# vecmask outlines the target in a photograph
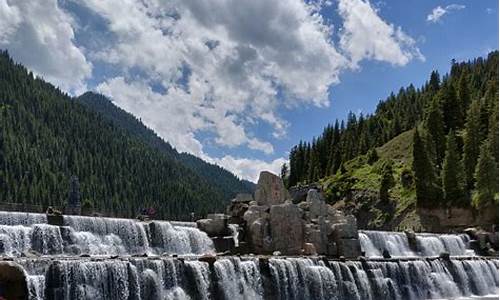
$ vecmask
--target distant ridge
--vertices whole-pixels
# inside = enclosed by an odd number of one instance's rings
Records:
[[[152,207],[156,212],[156,218],[183,220],[189,220],[194,212],[196,219],[210,212],[222,211],[232,196],[238,192],[251,190],[251,186],[221,168],[204,163],[199,159],[178,153],[166,143],[161,143],[152,137],[154,133],[143,134],[147,129],[139,121],[131,122],[131,115],[120,124],[116,124],[104,115],[77,101],[42,79],[36,77],[23,66],[14,62],[6,51],[0,51],[0,202],[62,207],[67,203],[70,177],[75,174],[78,178],[82,205],[109,216],[135,217],[142,209]],[[219,187],[226,182],[234,183],[225,189]],[[128,116],[123,113],[116,111],[117,116]],[[154,140],[157,144],[152,148]]]
[[[235,196],[235,193],[252,193],[256,184],[246,180],[241,180],[233,174],[225,169],[217,165],[209,163],[193,155],[186,153],[180,153],[166,141],[157,135],[154,131],[143,124],[141,120],[117,106],[108,98],[103,95],[93,92],[87,92],[74,99],[90,109],[98,113],[104,118],[109,120],[114,124],[125,130],[132,135],[136,137],[187,167],[211,184],[221,190],[225,198],[228,199]]]

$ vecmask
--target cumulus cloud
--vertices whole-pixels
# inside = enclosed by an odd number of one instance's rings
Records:
[[[74,33],[72,20],[66,12],[59,8],[57,0],[38,1],[20,0],[0,0],[0,48],[8,49],[13,58],[23,63],[37,74],[52,82],[68,92],[81,92],[86,88],[85,81],[91,76],[92,66],[87,60],[82,50],[77,47],[74,42]]]
[[[456,11],[464,9],[467,6],[463,5],[455,4],[451,4],[444,7],[438,6],[433,9],[432,12],[427,15],[427,21],[431,23],[436,23],[440,21],[444,15],[451,13],[452,11]]]
[[[56,1],[0,0],[0,47],[9,49],[15,58],[50,81],[69,91],[83,90],[95,67],[100,78],[91,78],[96,90],[112,98],[117,105],[141,118],[143,122],[181,151],[191,153],[227,168],[244,178],[255,179],[262,168],[277,172],[285,158],[277,158],[271,140],[282,138],[286,135],[289,125],[280,112],[284,109],[293,109],[306,105],[325,107],[329,105],[329,88],[339,82],[339,76],[343,71],[358,67],[358,63],[364,59],[373,59],[401,66],[413,59],[423,59],[414,40],[400,28],[383,20],[367,0],[338,0],[338,11],[343,22],[338,46],[333,43],[338,32],[320,13],[323,7],[332,4],[329,0],[304,1],[300,0],[248,0],[244,1],[222,0],[95,0],[60,2]],[[198,136],[207,132],[211,142],[220,148],[239,149],[243,147],[264,153],[269,162],[227,155],[220,158],[208,157]],[[59,6],[62,2],[76,19],[71,18],[69,12]],[[77,46],[75,40],[75,32],[79,38]]]
[[[402,29],[384,21],[378,14],[369,1],[361,0],[340,0],[338,7],[339,14],[343,19],[343,25],[340,40],[340,46],[350,59],[353,67],[357,67],[359,62],[364,59],[371,59],[388,62],[395,65],[403,66],[413,59],[417,59],[424,60],[424,56],[420,52],[414,39],[407,35]]]

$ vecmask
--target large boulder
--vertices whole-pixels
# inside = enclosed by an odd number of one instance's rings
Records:
[[[318,216],[323,216],[327,214],[327,211],[325,202],[321,194],[315,189],[310,189],[307,194],[307,197],[306,202],[310,204],[309,210],[310,212],[310,217],[313,219],[320,217]]]
[[[263,254],[272,252],[271,236],[270,235],[269,220],[265,218],[258,218],[249,225],[248,226],[249,233],[251,246],[253,251],[252,252],[259,254]]]
[[[255,193],[255,199],[258,205],[276,205],[284,203],[289,197],[288,192],[284,186],[282,179],[276,175],[266,171],[260,172],[260,174],[257,186]]]
[[[251,200],[247,202],[248,201],[239,201],[237,196],[237,198],[232,200],[231,203],[227,208],[226,213],[229,215],[230,219],[230,223],[234,223],[238,224],[242,223],[244,214],[248,209],[249,207],[249,203]]]
[[[268,218],[269,214],[269,212],[268,214],[269,208],[265,206],[251,205],[246,211],[243,216],[244,221],[246,222],[247,226],[249,226],[256,220],[260,218]]]
[[[358,238],[358,233],[355,224],[351,223],[338,223],[340,224],[335,224],[331,225],[332,231],[331,237],[332,237],[337,243],[339,239],[352,238]]]
[[[302,249],[304,236],[303,231],[302,211],[295,205],[288,201],[287,203],[279,205],[272,205],[270,211],[270,225],[273,250],[277,250],[286,255],[296,255],[300,254]]]
[[[200,230],[205,232],[208,236],[212,237],[217,236],[222,236],[229,235],[230,231],[227,225],[228,223],[228,216],[221,214],[209,214],[206,219],[201,219],[196,221],[197,226]]]

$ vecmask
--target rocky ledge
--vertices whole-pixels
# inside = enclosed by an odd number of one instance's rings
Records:
[[[358,239],[356,219],[353,215],[346,215],[325,203],[323,195],[317,190],[313,188],[309,189],[304,201],[293,203],[292,198],[279,177],[269,172],[262,172],[259,178],[257,188],[254,195],[246,194],[239,194],[231,202],[227,209],[226,214],[213,214],[204,219],[197,221],[198,228],[207,233],[214,241],[218,252],[224,248],[221,244],[227,245],[227,235],[231,231],[230,227],[237,228],[238,234],[237,242],[228,249],[232,253],[245,254],[249,253],[260,254],[291,255],[324,255],[330,257],[339,257],[354,258],[361,255],[361,247]]]

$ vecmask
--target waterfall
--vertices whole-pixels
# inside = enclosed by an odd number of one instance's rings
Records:
[[[465,234],[440,234],[420,233],[416,234],[417,247],[417,251],[412,250],[407,237],[405,233],[401,232],[370,231],[366,230],[359,230],[359,237],[362,249],[367,257],[382,257],[383,251],[387,250],[391,256],[396,257],[436,256],[444,252],[447,252],[454,256],[471,256],[475,253],[470,249],[468,249],[469,237]]]
[[[261,279],[257,263],[255,260],[246,261],[242,261],[239,259],[220,259],[214,263],[214,267],[218,285],[224,299],[233,300],[240,300],[262,299],[263,295],[263,291]]]
[[[171,222],[161,221],[143,222],[127,219],[72,216],[64,216],[64,226],[47,225],[47,217],[41,214],[0,212],[0,255],[13,256],[26,256],[31,253],[39,255],[80,255],[84,254],[93,255],[140,255],[145,254],[152,255],[175,254],[181,255],[213,253],[214,249],[213,242],[206,234],[195,227],[195,223],[189,222]]]
[[[0,259],[0,272],[13,265],[23,274],[26,298],[34,300],[83,299],[139,300],[144,299],[188,299],[261,300],[341,299],[354,300],[401,299],[420,300],[498,295],[498,260],[475,257],[461,257],[469,254],[468,237],[464,235],[434,234],[417,234],[413,251],[405,233],[370,231],[359,231],[359,237],[368,260],[338,261],[315,257],[219,257],[209,263],[205,257],[198,260],[196,255],[215,252],[212,240],[190,222],[172,222],[160,221],[142,222],[126,219],[65,216],[63,226],[48,225],[46,215],[0,212],[0,258],[8,257],[6,261]],[[403,257],[398,260],[379,260],[384,248],[394,256]],[[433,256],[445,251],[453,255],[451,260],[443,260]],[[146,253],[150,257],[131,256]],[[237,228],[233,228],[234,237],[237,238]],[[78,257],[88,253],[93,257]],[[169,254],[185,255],[178,258]]]
[[[315,258],[270,258],[263,261],[255,258],[219,258],[212,264],[194,259],[185,259],[161,257],[149,258],[129,258],[116,259],[101,258],[57,259],[19,259],[15,262],[23,268],[26,276],[28,298],[37,300],[74,299],[128,299],[132,300],[147,299],[221,299],[228,300],[279,299],[286,300],[329,299],[364,300],[391,299],[399,300],[448,299],[498,295],[498,260],[484,259],[452,259],[448,261],[437,259],[414,259],[406,261],[332,261]]]

